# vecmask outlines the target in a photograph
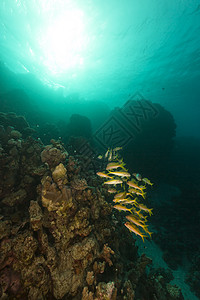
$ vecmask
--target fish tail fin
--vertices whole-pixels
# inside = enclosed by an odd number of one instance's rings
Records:
[[[149,215],[151,216],[153,214],[152,210],[154,209],[152,208],[150,209],[149,210]]]
[[[142,234],[140,235],[143,241],[144,242],[145,242],[144,239],[145,238],[148,236]]]
[[[148,232],[148,235],[149,233],[151,240],[152,238],[152,236],[153,232]]]
[[[142,196],[144,200],[146,197],[146,192],[143,192],[142,190]]]
[[[122,169],[124,169],[127,173],[128,171],[129,170],[125,168],[125,166],[126,164],[122,161],[124,160],[120,161],[120,165]]]
[[[144,228],[143,228],[146,233],[149,234],[149,235],[152,240],[152,236],[153,232],[151,232],[148,230],[148,226],[144,226]]]
[[[135,205],[138,206],[138,201],[137,203],[138,198],[136,197],[134,200]]]
[[[143,227],[144,231],[148,233],[148,225],[144,225]]]

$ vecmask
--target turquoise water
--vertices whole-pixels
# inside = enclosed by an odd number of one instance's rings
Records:
[[[56,101],[56,106],[61,102],[72,103],[72,111],[84,111],[85,102],[103,101],[110,108],[123,105],[129,97],[139,91],[145,98],[162,104],[175,115],[178,126],[177,132],[181,134],[198,135],[199,120],[198,116],[200,55],[199,51],[200,39],[199,35],[200,23],[200,8],[198,0],[183,1],[179,0],[171,0],[163,1],[151,0],[133,1],[129,0],[123,1],[37,1],[1,0],[0,5],[0,58],[12,72],[20,74],[19,81],[28,93],[36,98],[40,98],[39,103],[46,108],[45,94],[52,95],[48,99],[48,105]],[[41,87],[38,79],[45,85],[51,86],[54,91]],[[75,102],[79,103],[78,107],[73,108]]]
[[[97,172],[106,164],[97,158],[104,155],[108,148],[122,147],[122,156],[130,173],[137,172],[150,179],[154,184],[147,196],[154,213],[149,222],[153,235],[153,241],[148,240],[147,246],[138,243],[140,255],[144,252],[153,259],[155,269],[163,268],[181,288],[185,300],[199,299],[200,295],[200,242],[199,238],[200,184],[200,8],[200,0],[139,0],[78,0],[0,0],[0,160],[5,162],[6,155],[19,159],[15,165],[16,173],[25,167],[21,165],[23,160],[16,155],[16,146],[22,157],[28,147],[25,143],[30,143],[29,134],[40,148],[35,156],[40,162],[40,152],[53,140],[54,146],[64,150],[58,146],[61,141],[68,152],[78,160],[81,155],[85,158],[82,176],[93,183]],[[20,184],[13,179],[9,182],[10,174],[0,165],[0,171],[2,186],[6,180],[12,187],[10,191],[11,195],[27,182],[22,178]],[[18,143],[10,150],[9,142],[11,137],[12,127],[19,132],[13,134],[12,142],[18,139]],[[0,197],[5,200],[7,191],[0,187]],[[32,196],[36,196],[36,187],[42,179],[38,176]],[[10,214],[0,206],[0,214]],[[149,270],[150,274],[164,274],[165,273]],[[111,201],[111,197],[106,194],[106,201]]]

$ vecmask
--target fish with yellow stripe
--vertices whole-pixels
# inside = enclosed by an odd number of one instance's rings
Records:
[[[147,184],[152,186],[154,184],[147,178],[142,178],[142,181]]]
[[[119,204],[118,206],[118,204],[114,206],[114,208],[120,211],[127,211],[132,213],[132,207],[131,209]]]
[[[145,192],[138,189],[130,188],[129,187],[128,192],[131,194],[136,194],[138,196],[142,196],[145,200],[146,194]]]
[[[138,189],[142,191],[145,189],[145,186],[140,186],[137,184],[138,183],[132,180],[131,181],[127,181],[127,185],[128,185],[133,188],[136,189]]]
[[[141,210],[137,210],[134,206],[133,208],[133,212],[142,220],[146,220],[147,218],[148,217],[143,215]]]
[[[125,217],[128,219],[126,220],[128,220],[132,223],[133,223],[137,226],[142,228],[146,233],[150,235],[151,238],[152,231],[151,233],[148,229],[148,227],[145,222],[147,221],[143,221],[137,217],[133,215],[129,215]]]
[[[148,207],[143,204],[139,203],[138,202],[138,207],[139,209],[144,211],[148,213],[149,213],[150,217],[153,213],[152,212],[153,208],[149,209],[150,208],[146,208]]]
[[[124,169],[126,172],[126,169],[124,167],[125,165],[123,161],[118,161],[116,162],[112,162],[108,163],[107,168],[106,166],[106,170],[111,170],[115,169],[120,168]]]
[[[115,185],[124,183],[123,182],[123,181],[119,179],[110,179],[112,180],[105,181],[104,184],[111,185]]]
[[[144,178],[138,173],[134,173],[130,174],[126,168],[126,165],[121,157],[118,152],[122,147],[118,147],[113,149],[109,148],[106,153],[104,158],[107,162],[106,170],[103,172],[97,172],[98,176],[105,178],[104,184],[112,187],[108,187],[108,192],[114,194],[113,207],[119,211],[129,212],[131,214],[126,217],[128,221],[124,224],[130,231],[142,238],[143,242],[145,237],[151,236],[152,233],[149,231],[147,223],[147,212],[150,216],[152,213],[152,209],[150,209],[140,202],[142,196],[145,200],[146,195],[146,191],[147,185],[154,185],[148,178]],[[121,189],[120,187],[116,185],[121,185]],[[112,186],[114,184],[114,189]]]
[[[106,174],[102,172],[97,172],[96,174],[101,177],[106,178],[113,178],[107,174]]]
[[[147,237],[147,236],[142,233],[133,223],[128,222],[127,221],[124,225],[132,232],[137,235],[139,235],[142,239],[144,243],[144,238]]]
[[[133,199],[129,198],[115,198],[114,197],[113,202],[118,203],[122,203],[123,205],[127,204],[132,205],[136,204],[137,206],[137,198]]]
[[[131,175],[131,174],[125,171],[110,171],[109,174],[115,175],[121,177],[130,177]]]
[[[121,198],[124,198],[126,195],[127,194],[125,190],[124,192],[121,192],[115,195],[114,198],[119,198],[117,199]]]

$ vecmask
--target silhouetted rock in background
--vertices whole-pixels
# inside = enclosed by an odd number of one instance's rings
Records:
[[[91,122],[90,122],[89,118],[86,117],[78,114],[74,114],[70,117],[70,121],[67,127],[67,131],[69,135],[69,136],[80,137],[90,138],[92,134]]]
[[[32,111],[36,112],[36,108],[34,104],[33,105],[31,100],[23,90],[19,89],[15,89],[8,92],[0,94],[1,112],[14,112],[18,114],[19,114],[27,115],[27,113]]]
[[[176,125],[172,114],[159,104],[144,100],[146,102],[136,101],[132,101],[128,104],[136,107],[132,117],[132,121],[135,122],[135,127],[126,120],[122,123],[123,119],[120,119],[120,115],[123,110],[114,110],[111,115],[120,122],[124,125],[125,131],[129,132],[132,136],[131,138],[123,148],[123,156],[125,161],[129,167],[129,170],[133,172],[139,172],[148,176],[152,179],[161,179],[167,163],[167,161],[173,148],[174,142],[174,138],[176,134]],[[151,112],[150,109],[144,116],[144,112],[137,110],[139,106],[138,102],[144,105],[148,105],[153,107],[156,113]],[[138,130],[135,130],[137,125]],[[120,144],[116,146],[121,146]]]

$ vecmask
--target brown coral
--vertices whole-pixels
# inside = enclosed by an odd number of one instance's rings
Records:
[[[60,163],[64,162],[66,159],[68,155],[68,154],[60,144],[60,146],[59,148],[54,146],[55,145],[47,145],[43,151],[42,150],[41,156],[41,160],[49,165],[50,169],[55,167]],[[62,149],[59,149],[60,148]]]
[[[112,266],[113,264],[111,260],[111,253],[113,256],[114,252],[107,244],[104,244],[103,250],[102,251],[100,255],[100,258],[102,258],[107,262],[109,266]]]
[[[43,217],[41,208],[38,203],[37,201],[33,201],[33,199],[30,203],[29,211],[30,217],[30,222],[31,226],[34,231],[40,230],[42,227],[42,217]]]

